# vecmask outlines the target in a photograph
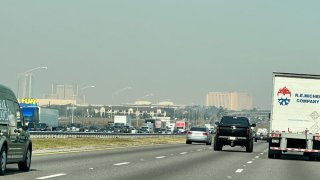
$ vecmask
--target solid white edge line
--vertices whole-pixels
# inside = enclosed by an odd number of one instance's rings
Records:
[[[234,172],[236,173],[240,173],[244,170],[242,169],[238,169]]]
[[[42,177],[35,178],[39,180],[40,180],[52,178],[61,176],[65,176],[67,174],[61,173],[60,174],[56,174]]]
[[[113,164],[113,165],[117,166],[129,164],[131,162],[125,162],[121,163]]]
[[[161,159],[167,157],[165,156],[161,156],[157,157],[154,158],[158,159]]]

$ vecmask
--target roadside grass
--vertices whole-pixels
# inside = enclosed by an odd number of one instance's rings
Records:
[[[75,148],[88,147],[101,147],[110,146],[114,147],[119,146],[126,146],[156,144],[171,144],[184,143],[185,141],[185,137],[149,137],[145,138],[38,138],[32,139],[33,146],[33,150],[57,149]]]

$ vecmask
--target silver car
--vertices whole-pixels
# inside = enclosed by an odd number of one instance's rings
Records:
[[[200,126],[202,127],[196,126],[198,127],[192,127],[187,133],[186,140],[186,144],[192,144],[192,142],[206,143],[206,145],[211,145],[212,141],[212,135],[210,133],[209,128]]]

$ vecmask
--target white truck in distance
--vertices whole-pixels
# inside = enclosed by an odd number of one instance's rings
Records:
[[[22,106],[21,108],[24,119],[29,128],[30,131],[35,131],[33,130],[40,131],[47,131],[47,130],[51,131],[55,130],[58,126],[59,111],[55,109],[51,109],[46,107],[34,106]]]
[[[311,159],[318,159],[320,154],[320,79],[320,75],[295,74],[289,73],[273,73],[273,87],[272,106],[270,120],[270,134],[268,158],[281,158],[281,154],[295,154],[307,156]]]
[[[114,124],[123,124],[125,126],[131,126],[131,120],[130,116],[120,115],[115,115],[114,118]]]
[[[40,123],[44,123],[48,126],[48,130],[52,131],[56,129],[58,127],[59,121],[58,123],[59,115],[59,111],[55,109],[45,108],[39,108],[39,121]]]

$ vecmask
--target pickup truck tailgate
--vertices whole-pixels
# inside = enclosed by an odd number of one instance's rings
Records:
[[[220,137],[221,136],[233,136],[242,137],[246,137],[248,133],[248,129],[247,127],[235,126],[220,126],[218,132]]]

